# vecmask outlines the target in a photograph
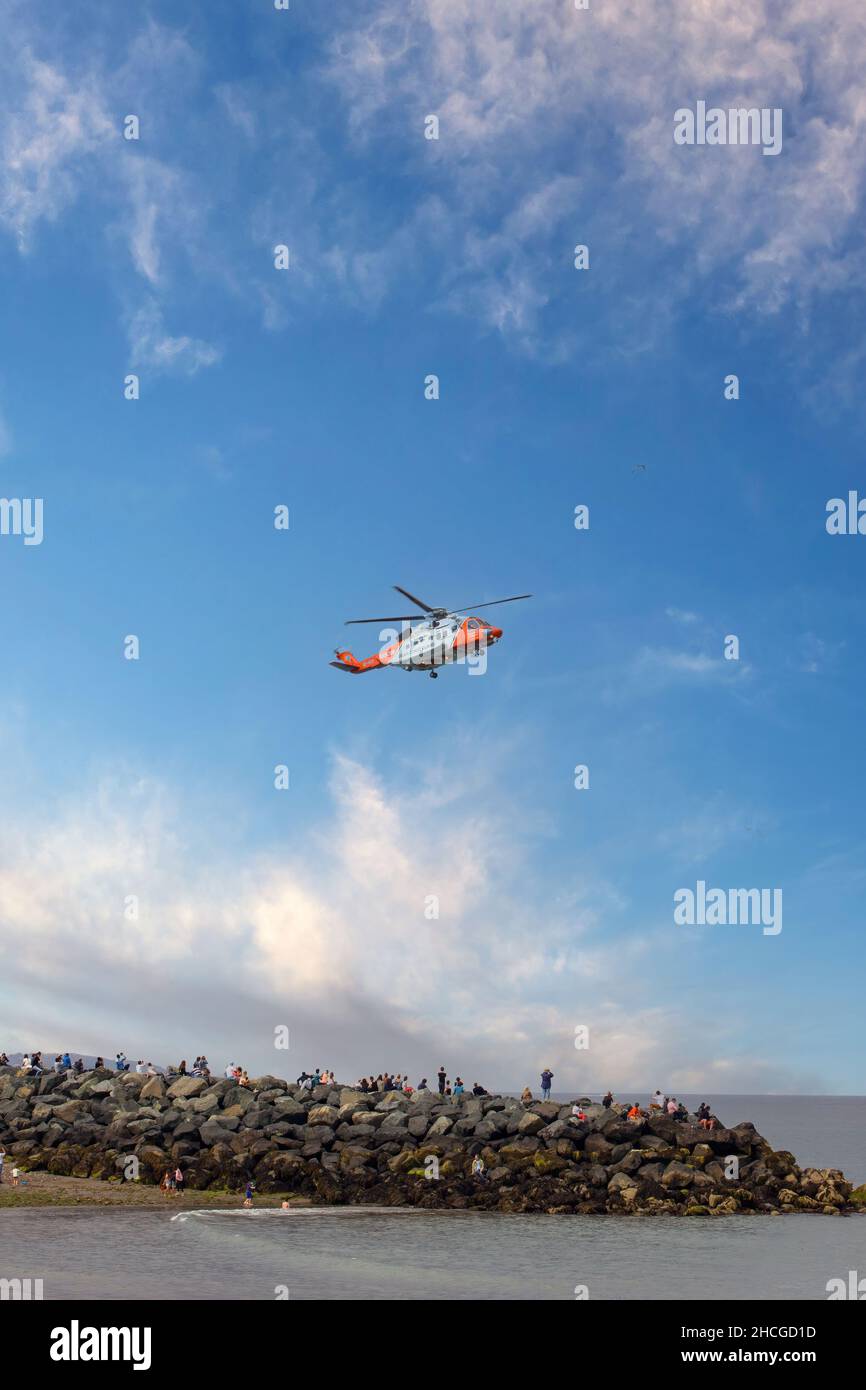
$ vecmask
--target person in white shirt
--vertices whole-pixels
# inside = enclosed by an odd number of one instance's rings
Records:
[[[650,1111],[662,1111],[664,1107],[664,1098],[661,1092],[657,1089],[650,1099]]]
[[[230,1063],[226,1065],[224,1072],[224,1078],[230,1080],[234,1079],[234,1064]]]

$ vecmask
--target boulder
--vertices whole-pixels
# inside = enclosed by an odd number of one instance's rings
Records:
[[[333,1107],[327,1104],[315,1104],[309,1111],[307,1117],[307,1123],[310,1125],[324,1125],[333,1126],[338,1122],[339,1116],[339,1111]]]
[[[547,1122],[547,1118],[535,1112],[527,1112],[517,1121],[516,1132],[522,1136],[529,1136],[537,1134],[544,1128]]]
[[[208,1086],[207,1078],[197,1078],[189,1076],[179,1078],[169,1086],[166,1093],[171,1099],[182,1098],[191,1098],[200,1095]]]
[[[156,1075],[148,1079],[139,1094],[139,1099],[148,1101],[159,1100],[164,1100],[166,1096],[166,1087],[162,1076]],[[105,1083],[99,1083],[110,1090],[111,1085],[110,1081]]]
[[[661,1182],[662,1186],[669,1189],[681,1189],[688,1188],[693,1183],[695,1176],[695,1170],[687,1167],[682,1163],[674,1160],[667,1164],[662,1175]]]

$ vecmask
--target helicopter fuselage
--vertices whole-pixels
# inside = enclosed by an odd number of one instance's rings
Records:
[[[357,673],[386,666],[411,671],[431,672],[444,665],[476,659],[501,638],[503,630],[473,616],[464,618],[450,617],[422,622],[406,630],[402,634],[384,629],[379,635],[383,644],[377,654],[359,662],[349,651],[337,651],[338,662],[331,663]]]

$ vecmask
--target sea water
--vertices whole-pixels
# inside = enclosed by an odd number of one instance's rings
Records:
[[[826,1299],[828,1281],[866,1272],[866,1216],[834,1217],[810,1214],[683,1218],[639,1216],[552,1216],[353,1207],[172,1212],[168,1209],[42,1208],[0,1210],[0,1262],[10,1277],[18,1271],[42,1279],[45,1299],[439,1300],[704,1299]],[[707,1098],[726,1123],[750,1118],[776,1147],[792,1149],[801,1163],[842,1167],[855,1182],[866,1179],[864,1151],[865,1098],[751,1097]]]

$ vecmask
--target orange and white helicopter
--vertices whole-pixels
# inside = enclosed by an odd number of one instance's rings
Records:
[[[366,623],[416,623],[385,644],[378,653],[360,661],[348,650],[335,650],[337,660],[329,663],[339,669],[355,674],[390,666],[409,671],[427,671],[432,679],[438,676],[437,667],[461,661],[485,651],[502,637],[502,630],[477,617],[468,606],[454,611],[432,607],[395,584],[394,589],[430,616],[416,622],[418,614],[348,620],[346,625]],[[532,597],[525,594],[475,605],[479,609]]]

